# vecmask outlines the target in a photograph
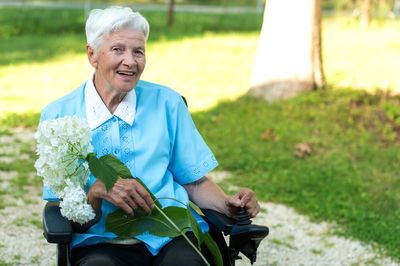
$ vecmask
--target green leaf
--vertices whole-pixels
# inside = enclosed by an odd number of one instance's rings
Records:
[[[135,212],[135,216],[128,216],[121,208],[108,215],[106,219],[106,231],[115,233],[118,237],[130,237],[139,235],[147,231],[152,234],[161,237],[174,237],[178,236],[182,233],[185,233],[189,227],[189,222],[186,214],[186,210],[187,209],[173,206],[169,206],[162,210],[175,225],[177,229],[156,209],[154,209],[151,215],[145,215]]]
[[[204,236],[202,231],[194,216],[191,211],[189,204],[186,209],[186,213],[190,223],[191,228],[194,234],[197,239],[199,249],[201,250],[201,245],[204,241]]]
[[[196,204],[191,201],[189,201],[189,203],[190,207],[200,215],[203,216],[205,216],[203,212],[201,210]]]
[[[123,163],[115,156],[110,154],[108,154],[101,157],[100,160],[111,167],[117,172],[119,177],[124,178],[133,178],[133,177],[128,167]]]
[[[153,225],[149,232],[154,235],[162,237],[174,237],[178,236],[182,233],[184,233],[188,230],[189,226],[189,222],[188,218],[186,214],[186,209],[184,208],[174,206],[170,206],[160,210],[170,219],[168,220],[160,211],[154,215],[152,215],[148,218],[153,219]],[[175,226],[171,225],[171,221],[173,222]]]
[[[107,163],[107,158],[106,160],[102,159],[98,159],[96,154],[94,153],[89,153],[87,156],[86,160],[87,160],[89,164],[89,168],[91,172],[95,177],[100,179],[105,185],[107,192],[113,187],[118,178],[118,172],[112,167]]]
[[[208,249],[212,255],[214,263],[214,265],[219,266],[223,266],[223,261],[222,256],[220,250],[218,246],[214,240],[208,232],[206,232],[204,236],[204,241]]]
[[[143,234],[143,233],[148,231],[153,225],[153,221],[146,216],[142,215],[135,214],[134,216],[130,216],[125,213],[122,209],[118,209],[111,213],[106,217],[105,228],[105,232],[112,232],[120,237],[131,237]]]

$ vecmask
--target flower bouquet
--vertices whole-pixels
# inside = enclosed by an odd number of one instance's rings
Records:
[[[87,120],[68,116],[52,120],[48,120],[41,122],[35,135],[37,142],[37,153],[39,157],[35,164],[39,176],[43,177],[44,185],[52,189],[55,195],[61,199],[60,206],[61,214],[68,219],[79,224],[84,224],[93,219],[96,215],[92,207],[88,204],[85,190],[90,173],[103,182],[108,192],[119,178],[134,178],[148,191],[154,202],[155,207],[152,211],[151,215],[147,215],[143,210],[136,211],[134,216],[128,216],[122,209],[118,209],[106,217],[105,231],[113,233],[120,237],[134,237],[146,232],[162,237],[170,237],[183,236],[209,266],[209,263],[200,251],[200,245],[204,242],[213,256],[214,265],[222,265],[222,258],[217,245],[208,232],[203,233],[191,211],[190,207],[201,214],[200,209],[191,202],[187,204],[180,202],[183,207],[170,206],[163,208],[157,199],[140,179],[133,177],[130,171],[117,157],[107,154],[98,159],[91,144],[91,131]],[[197,247],[184,235],[190,227],[199,242]]]

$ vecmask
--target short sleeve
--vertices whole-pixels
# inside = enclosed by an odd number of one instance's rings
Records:
[[[193,182],[204,176],[219,165],[213,154],[197,130],[188,110],[182,99],[181,98],[176,109],[176,119],[170,119],[175,121],[171,157],[169,167],[174,176],[175,180],[180,184],[185,184]]]
[[[43,199],[51,202],[57,201],[61,201],[60,200],[53,192],[52,189],[46,186],[43,186]]]

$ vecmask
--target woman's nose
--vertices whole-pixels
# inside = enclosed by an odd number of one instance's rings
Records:
[[[123,63],[126,65],[130,67],[135,66],[136,64],[136,60],[133,54],[131,53],[126,53],[124,54]]]

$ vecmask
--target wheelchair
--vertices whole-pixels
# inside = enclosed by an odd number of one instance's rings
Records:
[[[209,209],[201,209],[205,216],[204,218],[209,225],[211,235],[216,242],[222,254],[224,266],[234,266],[237,259],[241,259],[238,253],[241,253],[249,259],[252,265],[256,260],[257,249],[264,238],[268,235],[269,231],[268,227],[261,225],[254,225],[245,211],[242,208],[235,219],[227,217],[225,215]],[[82,226],[77,227],[60,214],[59,202],[48,202],[45,206],[43,212],[43,224],[44,230],[43,234],[48,242],[57,244],[57,266],[66,266],[70,265],[70,244],[73,233],[82,233],[99,220],[101,214],[97,214],[95,218]],[[227,244],[223,235],[229,235],[229,243]]]

